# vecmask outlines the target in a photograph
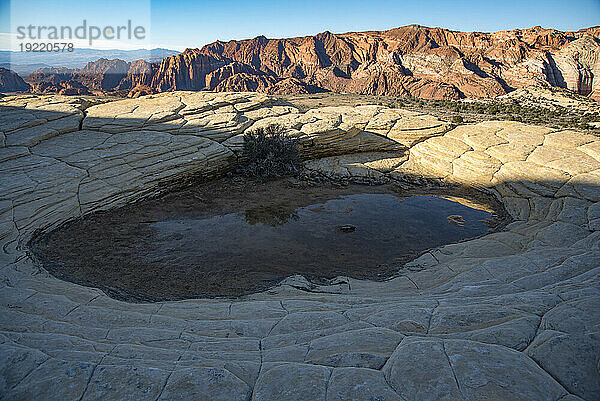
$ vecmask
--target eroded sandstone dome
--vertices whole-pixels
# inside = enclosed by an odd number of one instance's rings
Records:
[[[170,399],[174,398],[227,400],[450,399],[594,400],[600,392],[598,371],[600,306],[600,140],[593,135],[513,122],[492,121],[454,128],[434,117],[380,106],[330,107],[301,112],[293,106],[276,105],[274,98],[261,94],[176,92],[92,105],[90,100],[57,96],[10,96],[1,99],[0,174],[1,362],[1,391],[6,399]],[[49,275],[29,256],[26,243],[36,230],[48,229],[87,212],[110,208],[168,189],[169,184],[195,176],[210,177],[234,165],[244,131],[277,122],[299,138],[308,169],[338,176],[386,176],[396,181],[428,179],[482,188],[498,197],[515,220],[503,232],[433,250],[404,266],[396,278],[381,283],[340,277],[318,287],[295,275],[269,291],[241,298],[133,304],[113,300],[98,290],[64,282]]]

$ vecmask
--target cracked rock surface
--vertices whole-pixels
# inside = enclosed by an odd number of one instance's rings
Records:
[[[600,393],[600,138],[581,133],[499,121],[451,127],[433,117],[379,106],[327,107],[303,113],[268,96],[254,93],[175,92],[133,99],[93,102],[88,99],[56,96],[10,96],[0,99],[0,399],[12,400],[122,400],[440,400],[597,400]],[[503,231],[435,249],[402,267],[397,277],[381,283],[340,277],[317,287],[300,276],[289,277],[271,290],[236,299],[205,299],[138,304],[117,301],[94,289],[55,279],[31,259],[26,244],[36,230],[48,229],[88,212],[116,207],[169,189],[171,185],[197,177],[210,178],[235,165],[246,130],[277,123],[299,138],[308,171],[341,177],[404,180],[433,179],[483,189],[497,196],[514,220]]]

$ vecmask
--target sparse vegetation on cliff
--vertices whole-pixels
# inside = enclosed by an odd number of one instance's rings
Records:
[[[585,113],[579,113],[568,108],[556,105],[552,108],[539,107],[524,105],[514,100],[487,100],[485,101],[459,102],[460,101],[428,101],[429,105],[437,108],[446,109],[451,112],[460,113],[478,114],[492,120],[508,120],[522,122],[530,124],[549,125],[558,128],[570,128],[584,130],[594,130],[595,128],[588,123],[600,120],[600,113],[589,112]],[[452,121],[454,124],[454,116]]]
[[[558,129],[574,129],[600,135],[600,124],[591,124],[600,121],[600,108],[596,101],[579,96],[576,102],[585,107],[575,107],[562,105],[554,99],[548,100],[542,103],[536,98],[510,98],[463,100],[433,100],[405,97],[396,98],[387,96],[379,96],[330,93],[326,94],[287,96],[286,100],[303,110],[307,110],[311,108],[342,105],[349,106],[376,104],[392,108],[400,108],[430,114],[456,125],[455,117],[462,117],[464,123],[475,123],[490,120],[516,121],[531,124],[547,126]],[[566,95],[564,90],[561,95]]]

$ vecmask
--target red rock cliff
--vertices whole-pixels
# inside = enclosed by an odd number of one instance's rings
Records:
[[[77,72],[73,79],[93,88],[129,90],[138,86],[157,92],[175,90],[259,91],[270,93],[308,93],[326,90],[353,93],[447,99],[470,97],[494,97],[531,84],[545,84],[567,88],[584,95],[600,98],[600,28],[596,27],[574,32],[565,32],[537,27],[522,30],[502,31],[493,33],[463,32],[413,25],[385,31],[357,32],[338,34],[325,32],[312,36],[283,39],[268,39],[262,36],[246,40],[210,43],[201,49],[190,49],[155,64],[137,62],[126,66],[112,61],[104,60]],[[101,78],[93,79],[93,72],[100,74]],[[110,69],[110,78],[105,77]]]

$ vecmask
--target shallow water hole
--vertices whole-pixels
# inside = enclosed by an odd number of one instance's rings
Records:
[[[499,206],[490,198],[478,194],[475,201],[451,196],[465,196],[464,192],[420,189],[402,190],[393,185],[361,185],[313,184],[293,179],[284,179],[262,183],[226,178],[104,212],[97,212],[72,221],[52,231],[36,235],[30,243],[33,254],[49,272],[61,279],[100,288],[114,298],[136,302],[244,295],[266,290],[291,275],[300,274],[313,282],[324,283],[337,276],[347,276],[359,279],[383,280],[396,275],[399,267],[429,249],[483,235],[501,224]]]

